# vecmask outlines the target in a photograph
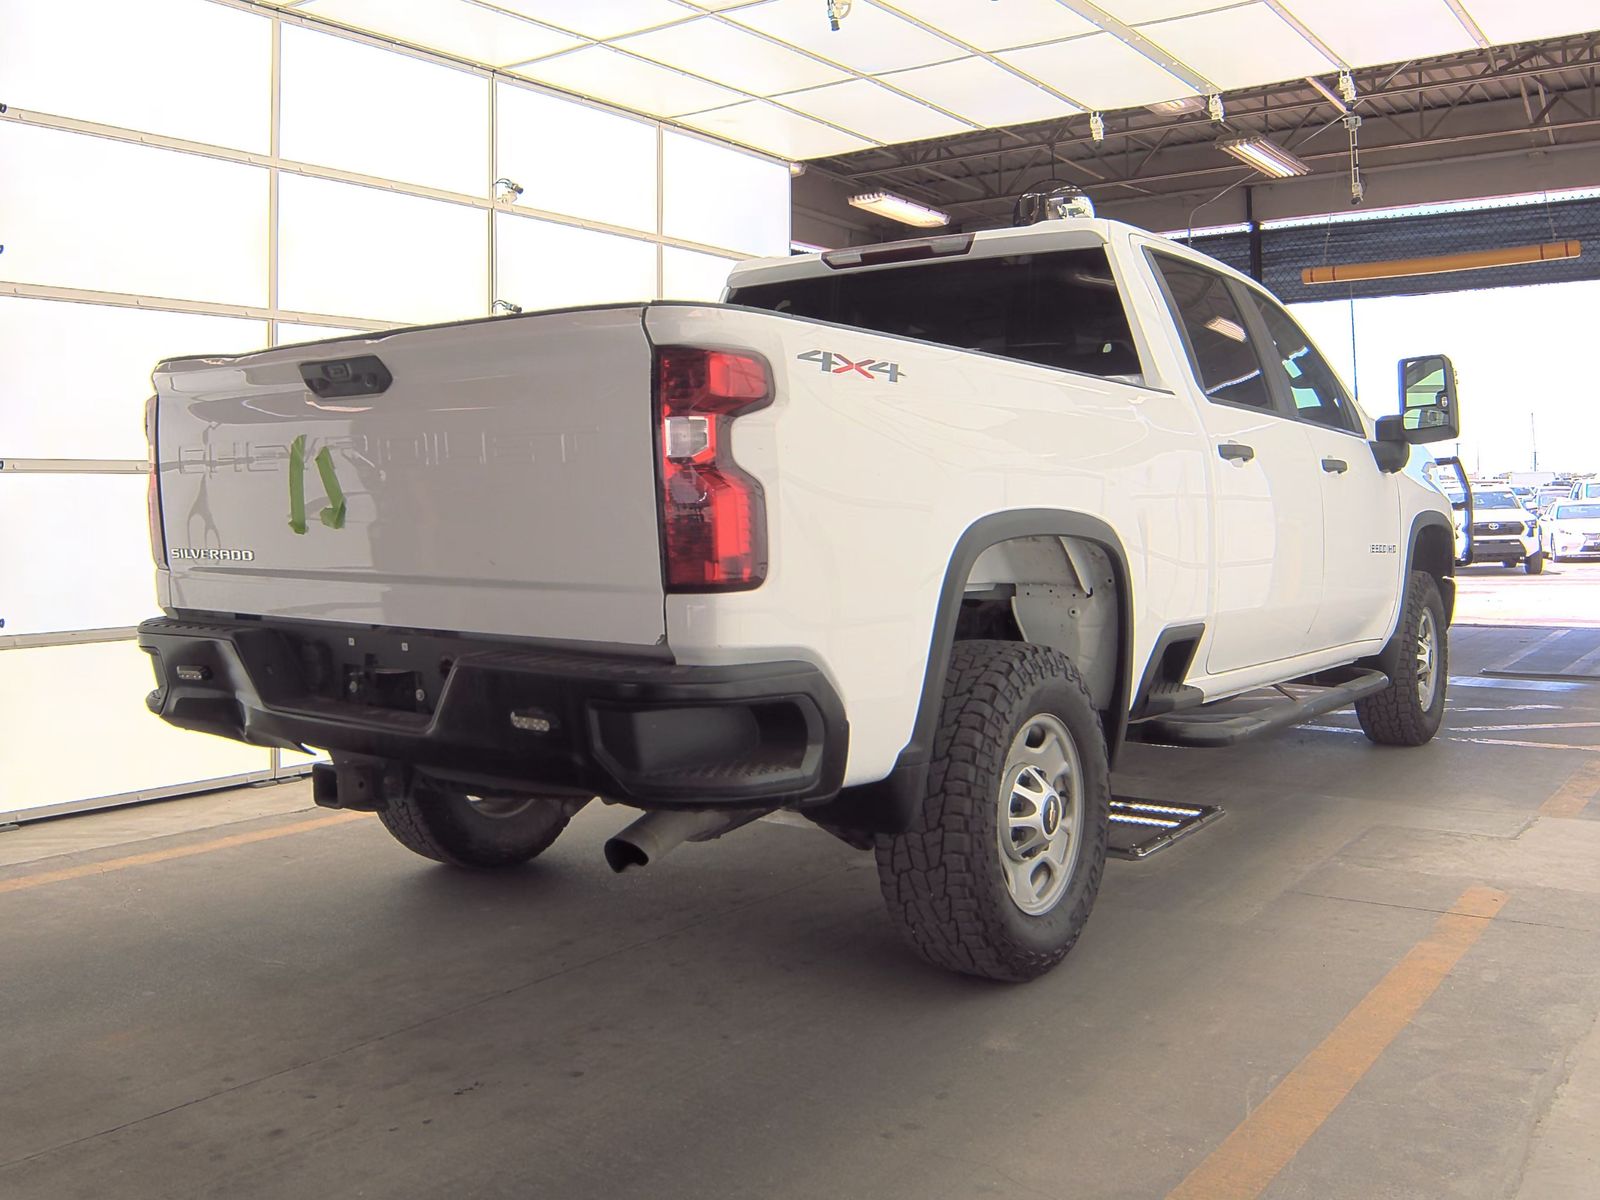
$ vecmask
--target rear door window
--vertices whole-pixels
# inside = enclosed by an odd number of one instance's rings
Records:
[[[1152,254],[1174,317],[1181,330],[1194,374],[1206,396],[1212,401],[1270,412],[1277,412],[1249,326],[1224,276],[1169,255]]]
[[[727,299],[731,303],[976,351],[1125,382],[1143,383],[1144,374],[1123,301],[1103,247],[947,261],[904,268],[843,270],[838,273],[734,288]]]

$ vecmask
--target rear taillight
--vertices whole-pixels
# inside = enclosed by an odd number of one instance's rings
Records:
[[[166,568],[166,551],[162,527],[159,490],[159,464],[157,446],[157,397],[151,397],[146,401],[144,421],[149,465],[147,488],[147,517],[149,529],[151,553],[156,566]]]
[[[763,407],[772,401],[771,372],[765,359],[755,354],[687,347],[663,347],[656,351],[656,397],[658,405],[662,494],[662,540],[666,589],[677,593],[750,589],[764,581],[767,567],[766,515],[761,485],[735,464],[730,451],[730,427],[735,417]]]

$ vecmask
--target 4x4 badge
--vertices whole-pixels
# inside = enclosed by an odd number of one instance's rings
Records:
[[[904,376],[898,363],[867,358],[855,362],[837,353],[819,350],[810,350],[797,355],[797,360],[818,363],[822,371],[838,375],[860,375],[870,380],[880,376],[895,384]]]

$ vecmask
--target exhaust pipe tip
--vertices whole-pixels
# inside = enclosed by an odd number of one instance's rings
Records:
[[[604,844],[603,851],[606,862],[613,872],[620,874],[631,868],[641,868],[649,865],[650,857],[644,849],[620,836],[608,839]]]

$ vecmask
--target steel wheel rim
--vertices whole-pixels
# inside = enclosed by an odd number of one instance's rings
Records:
[[[1436,696],[1438,684],[1437,671],[1437,646],[1436,627],[1431,611],[1425,608],[1420,617],[1416,651],[1417,672],[1416,681],[1419,704],[1424,711],[1430,710]]]
[[[1024,721],[1009,749],[997,800],[997,846],[1000,868],[1010,898],[1020,911],[1030,916],[1044,916],[1060,902],[1073,877],[1079,856],[1083,818],[1083,785],[1081,761],[1073,738],[1059,717],[1042,712]]]
[[[488,796],[467,795],[466,798],[473,810],[479,814],[490,819],[499,820],[511,819],[524,813],[537,802],[532,798],[522,797]]]

